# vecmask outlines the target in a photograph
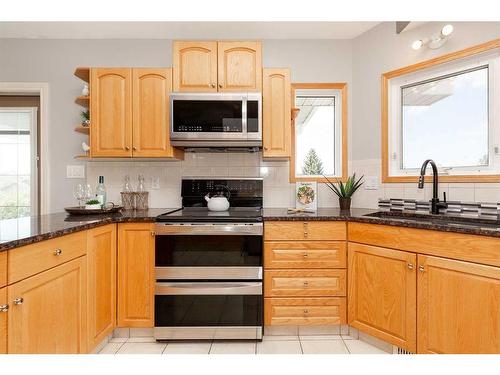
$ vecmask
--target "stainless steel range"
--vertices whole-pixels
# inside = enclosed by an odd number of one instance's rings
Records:
[[[183,180],[181,189],[183,209],[156,218],[156,251],[155,336],[156,340],[173,339],[261,339],[263,330],[263,300],[262,277],[263,234],[262,215],[262,179],[190,179]],[[221,212],[208,211],[204,197],[208,193],[216,193],[222,190],[230,192],[230,210]]]

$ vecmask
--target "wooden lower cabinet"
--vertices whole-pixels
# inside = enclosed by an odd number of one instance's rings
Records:
[[[416,351],[416,255],[411,253],[372,246],[349,243],[348,248],[348,320],[350,325],[362,331],[412,352]]]
[[[12,354],[66,354],[87,353],[87,334],[86,279],[87,274],[86,265],[86,257],[83,256],[16,283],[9,286],[7,293],[10,306],[8,316],[8,352]]]
[[[469,353],[473,354],[486,353],[493,353],[500,354],[500,268],[481,265],[442,258],[419,255],[418,260],[419,267],[418,278],[418,353],[439,353],[454,354]]]
[[[266,270],[264,273],[264,293],[266,297],[311,297],[334,296],[345,296],[346,292],[346,271],[341,269],[337,270]]]
[[[88,350],[90,351],[95,347],[109,334],[113,331],[116,325],[116,263],[117,245],[116,224],[111,224],[99,227],[87,231],[88,293]]]
[[[0,288],[5,286],[6,284],[7,286],[7,251],[2,251],[4,252],[0,252]]]
[[[155,250],[154,223],[124,223],[118,225],[118,327],[154,327],[154,303],[155,273],[154,266]]]
[[[264,325],[323,325],[346,324],[346,298],[341,297],[337,298],[265,298],[264,305],[265,314],[264,319]]]
[[[346,268],[346,241],[340,241],[266,241],[264,245],[264,265],[266,269],[295,268],[301,269],[316,268]]]
[[[0,288],[0,354],[7,354],[7,327],[8,309],[9,307],[7,301],[7,288]]]

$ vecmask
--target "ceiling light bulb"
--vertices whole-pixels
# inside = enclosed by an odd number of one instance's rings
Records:
[[[412,47],[415,51],[416,50],[420,49],[423,45],[424,44],[422,40],[417,40],[412,43]]]
[[[454,29],[452,25],[450,24],[446,24],[441,30],[441,34],[446,37],[447,36],[448,36],[452,33]]]

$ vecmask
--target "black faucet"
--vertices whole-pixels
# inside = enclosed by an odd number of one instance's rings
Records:
[[[435,163],[432,159],[428,159],[424,161],[421,170],[418,185],[418,189],[423,189],[425,180],[425,175],[427,166],[430,162],[432,168],[433,174],[433,196],[431,202],[431,214],[439,214],[439,208],[447,208],[446,197],[446,193],[444,193],[444,202],[440,202],[438,196],[438,172],[437,167]]]

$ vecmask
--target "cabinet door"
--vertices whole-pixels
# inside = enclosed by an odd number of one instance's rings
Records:
[[[412,352],[416,351],[416,255],[411,253],[364,245],[349,243],[348,248],[348,316],[349,324],[362,331]]]
[[[154,262],[154,239],[153,224],[149,223],[126,223],[118,225],[118,327],[153,327],[154,323],[154,289],[155,285]]]
[[[0,354],[7,354],[7,326],[8,312],[9,306],[7,302],[7,288],[0,288]]]
[[[262,67],[261,46],[261,42],[218,42],[218,91],[261,91],[262,85]]]
[[[265,68],[263,71],[263,157],[271,157],[286,158],[290,157],[291,141],[291,94],[290,69],[279,69]]]
[[[418,276],[418,353],[474,354],[487,353],[500,354],[500,268],[441,258],[418,255],[419,268]]]
[[[116,223],[88,230],[87,235],[88,248],[87,252],[88,270],[88,347],[89,351],[101,342],[108,334],[112,332],[116,325],[116,227]]]
[[[174,91],[199,92],[217,92],[217,42],[207,41],[175,41],[173,44],[173,83]]]
[[[90,110],[91,118],[90,137],[92,157],[132,157],[132,81],[131,77],[132,73],[130,68],[96,68],[91,70],[91,105]]]
[[[181,151],[173,148],[170,144],[170,131],[169,127],[170,119],[170,115],[169,96],[172,90],[172,68],[133,68],[133,157],[178,157],[182,155]]]
[[[8,352],[15,354],[42,354],[85,353],[87,340],[86,301],[86,257],[83,256],[9,286],[8,291],[8,299],[10,307],[8,318]]]

